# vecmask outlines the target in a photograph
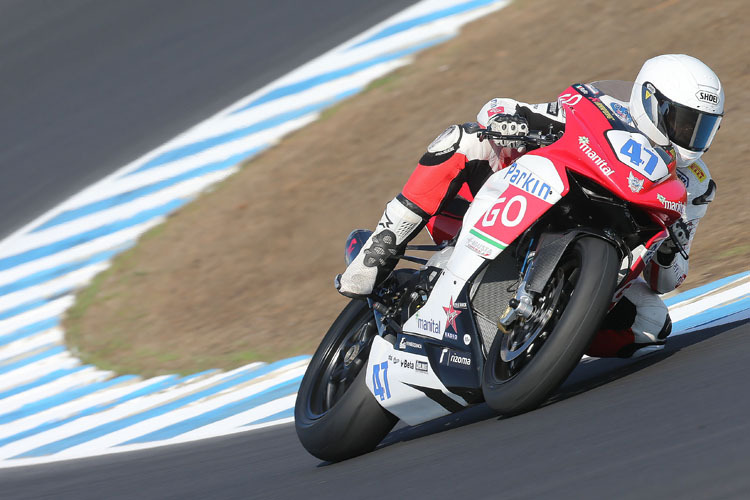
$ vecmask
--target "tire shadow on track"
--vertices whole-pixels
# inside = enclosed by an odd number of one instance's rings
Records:
[[[744,324],[750,323],[749,319],[694,331],[686,335],[680,335],[670,339],[664,350],[637,359],[595,359],[579,364],[560,389],[553,394],[541,407],[554,404],[579,395],[628,376],[661,362],[688,347],[699,344]],[[513,417],[498,416],[484,403],[450,415],[412,427],[406,426],[398,427],[388,435],[377,448],[382,449],[401,442],[405,442],[495,418],[500,421]],[[326,461],[319,466],[329,465]]]

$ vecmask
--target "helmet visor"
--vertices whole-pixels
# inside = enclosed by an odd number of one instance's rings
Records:
[[[692,151],[703,152],[708,149],[719,126],[722,116],[703,112],[677,103],[666,97],[651,84],[647,82],[642,87],[642,99],[647,116],[656,126],[658,130],[668,137],[670,141],[679,146]]]
[[[665,115],[665,120],[667,135],[675,144],[691,151],[702,152],[708,149],[719,126],[722,117],[719,115],[709,114],[684,106],[675,103],[671,103]]]

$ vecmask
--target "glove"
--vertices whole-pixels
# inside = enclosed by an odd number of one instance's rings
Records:
[[[675,242],[675,238],[682,249],[686,250],[688,244],[690,240],[690,230],[686,222],[681,219],[670,226],[670,237],[663,241],[657,251],[656,258],[658,263],[664,267],[671,265],[676,254],[679,253],[679,249]]]
[[[490,118],[488,125],[488,129],[494,132],[498,132],[504,135],[520,135],[524,136],[528,134],[529,129],[527,120],[521,116],[505,114],[496,114]],[[500,147],[507,147],[515,149],[520,149],[525,147],[525,142],[517,140],[495,139],[491,140]]]

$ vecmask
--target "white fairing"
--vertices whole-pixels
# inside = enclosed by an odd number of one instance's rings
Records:
[[[558,201],[565,186],[551,161],[540,156],[526,155],[517,160],[512,166],[491,175],[479,191],[464,217],[462,230],[445,269],[435,285],[426,303],[403,326],[404,332],[440,339],[447,335],[454,341],[456,333],[446,332],[445,311],[465,287],[467,282],[484,262],[496,258],[501,252],[500,248],[486,244],[486,251],[479,251],[476,246],[483,243],[468,232],[498,201],[512,185],[525,192],[524,196],[536,198],[551,205]],[[543,191],[539,187],[543,185],[549,187]]]
[[[486,252],[479,251],[470,243],[473,236],[468,233],[480,219],[499,202],[510,188],[516,196],[528,198],[530,205],[542,202],[551,205],[560,200],[564,185],[551,161],[539,156],[527,155],[522,157],[511,167],[491,175],[480,190],[464,217],[463,227],[454,250],[445,254],[450,256],[427,301],[403,326],[403,332],[430,338],[450,340],[470,345],[472,337],[451,329],[446,330],[448,311],[452,310],[454,302],[483,263],[498,256],[501,252],[500,248],[489,245],[493,250]],[[447,410],[414,386],[436,389],[464,406],[468,405],[465,401],[445,388],[428,364],[427,357],[397,350],[386,340],[376,336],[369,358],[367,384],[379,403],[408,424],[412,425],[448,414]],[[428,367],[426,371],[416,369],[418,361],[422,368]],[[496,219],[502,224],[503,216]]]
[[[376,400],[385,408],[407,424],[414,425],[450,414],[448,410],[430,398],[422,391],[411,386],[438,390],[462,406],[468,406],[467,402],[447,389],[438,378],[430,365],[427,357],[395,349],[391,343],[381,337],[374,337],[368,361],[366,383]]]

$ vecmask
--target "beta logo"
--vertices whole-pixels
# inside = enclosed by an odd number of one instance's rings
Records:
[[[415,365],[413,361],[406,359],[404,359],[400,361],[400,367],[403,368],[413,370],[415,369]]]
[[[704,91],[698,91],[696,94],[696,98],[701,101],[704,102],[716,105],[718,105],[719,101],[719,96],[715,93]]]

